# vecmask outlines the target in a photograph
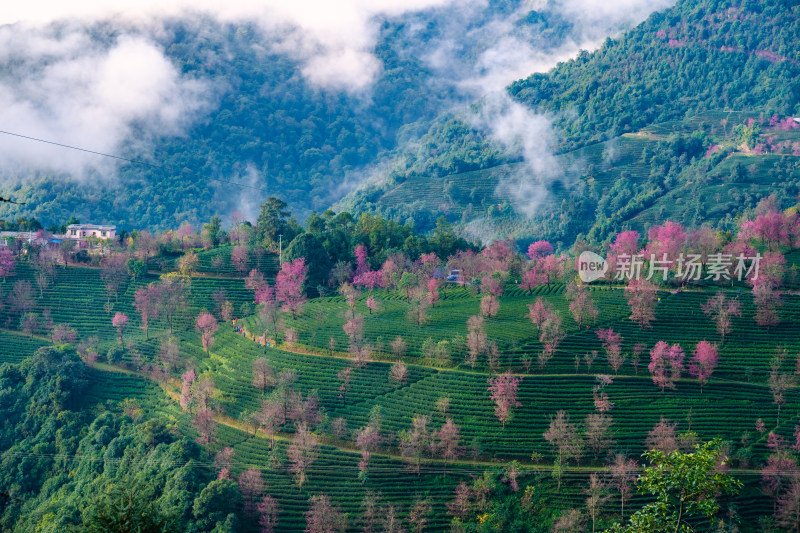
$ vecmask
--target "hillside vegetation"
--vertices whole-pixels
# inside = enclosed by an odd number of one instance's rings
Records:
[[[781,525],[792,508],[784,500],[792,483],[800,405],[796,378],[800,300],[797,294],[797,212],[761,202],[758,216],[732,237],[668,223],[653,228],[645,242],[630,232],[618,235],[610,249],[693,253],[700,245],[710,259],[716,249],[758,249],[763,255],[763,281],[680,283],[676,272],[635,299],[638,284],[608,280],[588,286],[577,285],[566,257],[555,256],[549,243],[537,242],[523,258],[501,241],[476,253],[470,246],[449,255],[448,263],[462,272],[456,283],[444,283],[433,275],[448,264],[434,253],[406,254],[357,244],[350,259],[330,268],[334,276],[345,276],[337,294],[307,298],[305,256],[284,261],[279,271],[271,253],[255,254],[258,243],[187,248],[202,237],[188,233],[178,242],[170,232],[156,236],[163,251],[149,257],[150,271],[118,270],[117,258],[146,258],[152,237],[140,233],[127,249],[111,250],[94,266],[54,263],[45,248],[25,247],[27,259],[2,257],[3,373],[19,387],[36,368],[75,378],[58,382],[51,423],[45,410],[26,423],[16,421],[43,393],[11,393],[3,462],[26,456],[24,486],[12,475],[0,487],[9,497],[1,518],[12,528],[52,531],[108,518],[101,509],[124,497],[123,483],[134,483],[148,468],[113,469],[117,458],[139,465],[171,460],[162,484],[148,489],[158,510],[153,517],[195,531],[256,531],[258,520],[278,520],[279,531],[301,531],[319,517],[321,496],[346,515],[352,531],[388,518],[420,530],[445,531],[454,526],[470,528],[487,521],[494,527],[546,531],[572,517],[584,524],[590,515],[600,528],[619,522],[620,493],[613,481],[618,457],[634,460],[647,450],[690,451],[696,443],[721,439],[731,474],[745,485],[715,519],[752,531],[778,506]],[[69,478],[56,458],[106,466]],[[325,242],[339,231],[331,222],[303,234]],[[680,355],[677,367],[658,370],[661,346]],[[601,504],[587,508],[585,492],[602,478]],[[731,314],[724,328],[709,304],[719,297]],[[645,512],[647,499],[626,492],[626,509]],[[360,240],[369,216],[347,232],[348,248]],[[88,426],[80,437],[50,442],[44,429],[75,435]],[[191,476],[193,481],[177,490],[171,476]],[[55,511],[59,495],[67,493],[73,505]],[[442,245],[443,234],[430,243],[420,236],[419,246]],[[389,226],[385,242],[404,227]],[[787,461],[780,472],[771,471],[777,460]]]
[[[423,138],[417,151],[404,157],[382,182],[365,186],[339,205],[355,212],[377,212],[399,220],[415,220],[418,229],[430,229],[439,214],[445,214],[461,233],[485,239],[513,237],[524,242],[541,238],[569,243],[582,236],[598,244],[620,229],[646,230],[651,224],[673,220],[733,229],[733,218],[741,208],[754,207],[760,197],[776,192],[787,207],[798,192],[799,124],[791,118],[800,116],[796,36],[800,18],[797,6],[783,1],[767,5],[751,2],[681,1],[673,8],[651,15],[645,22],[616,39],[608,39],[597,52],[583,53],[545,73],[534,74],[509,86],[510,95],[533,111],[550,116],[557,137],[557,176],[538,176],[520,157],[505,155],[492,140],[468,125],[475,121],[470,112],[454,117],[441,117]],[[514,193],[525,183],[541,183],[542,198],[531,217],[528,193]],[[752,118],[758,125],[757,131],[744,132]]]

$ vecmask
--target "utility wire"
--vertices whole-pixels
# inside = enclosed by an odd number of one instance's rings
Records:
[[[60,147],[105,157],[127,162],[138,165],[164,170],[171,170],[175,171],[175,167],[133,159],[88,149],[66,144],[8,131],[0,130],[0,134],[3,134],[23,139],[35,141]],[[267,189],[232,181],[216,178],[207,177],[208,180],[233,185],[263,192],[267,192]]]
[[[106,457],[102,454],[66,454],[42,453],[8,450],[1,455],[11,457],[49,459],[63,461],[84,461],[98,463],[123,464],[123,463],[140,464],[142,459],[132,461],[126,457]],[[446,465],[446,473],[463,474],[485,471],[494,468],[502,467],[507,463],[499,462],[493,465],[456,463]],[[589,474],[606,474],[612,471],[611,466],[568,467],[562,473],[562,477],[584,477]],[[359,466],[353,461],[352,464],[340,464],[312,465],[306,468],[306,473],[357,471]],[[408,472],[415,467],[412,461],[405,463],[398,459],[396,464],[373,465],[369,467],[369,472],[380,473]],[[291,472],[291,465],[266,465],[262,463],[240,462],[235,460],[231,463],[240,468],[252,468],[267,472]],[[185,466],[191,463],[196,468],[213,468],[218,465],[213,461],[199,458],[184,461],[180,460],[163,461],[163,465],[176,466]],[[727,470],[732,474],[739,477],[748,476],[762,477],[762,472],[758,469],[732,469]],[[549,465],[521,465],[521,469],[531,473],[550,472],[555,468]],[[427,474],[434,474],[440,472],[438,462],[423,462],[420,469]],[[772,472],[778,475],[799,475],[800,469],[780,469]],[[640,465],[630,471],[639,475],[644,472],[644,465]]]

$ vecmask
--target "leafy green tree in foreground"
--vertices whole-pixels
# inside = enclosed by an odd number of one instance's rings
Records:
[[[101,533],[110,531],[127,532],[145,532],[149,531],[165,533],[176,533],[180,531],[178,517],[165,514],[160,510],[154,497],[152,489],[141,483],[112,485],[106,492],[100,494],[93,503],[87,509],[81,525],[73,530],[95,533]]]
[[[720,507],[716,497],[725,494],[731,495],[738,492],[743,484],[718,468],[726,458],[722,456],[720,439],[716,439],[706,443],[696,444],[694,452],[688,453],[677,451],[666,454],[658,450],[647,451],[644,455],[651,465],[645,468],[638,480],[639,493],[654,495],[656,501],[646,505],[632,516],[627,526],[617,525],[608,531],[615,533],[690,533],[696,530],[689,523],[694,518],[708,519],[715,515]]]

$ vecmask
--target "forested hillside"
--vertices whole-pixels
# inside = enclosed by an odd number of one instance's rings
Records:
[[[793,3],[684,1],[669,10],[651,15],[643,24],[615,39],[608,39],[599,51],[581,54],[547,72],[513,83],[508,90],[519,102],[551,118],[555,130],[558,172],[541,178],[525,160],[525,154],[509,157],[489,138],[470,127],[475,109],[456,117],[441,118],[425,136],[418,150],[405,156],[383,182],[368,185],[340,204],[354,211],[376,211],[401,220],[415,219],[420,229],[429,228],[438,213],[444,213],[465,232],[485,240],[509,236],[523,240],[543,237],[568,243],[581,236],[598,243],[624,227],[641,229],[670,215],[690,224],[711,223],[728,230],[739,207],[754,207],[759,198],[780,189],[779,200],[786,207],[797,193],[800,122],[791,120],[800,114],[800,69],[796,46],[800,13]],[[543,198],[532,213],[526,183]]]
[[[180,19],[168,21],[152,36],[184,78],[203,85],[206,112],[181,136],[158,134],[150,146],[141,144],[145,124],[139,125],[114,155],[144,160],[144,165],[119,162],[118,172],[108,168],[104,176],[91,171],[88,177],[11,167],[1,170],[4,193],[28,204],[24,206],[0,205],[0,217],[34,216],[48,225],[74,215],[81,219],[118,224],[129,229],[137,227],[163,228],[208,220],[213,214],[238,212],[252,217],[267,195],[280,195],[303,220],[312,210],[323,211],[379,169],[397,147],[416,140],[436,116],[453,104],[458,81],[432,68],[429,57],[439,46],[467,66],[483,51],[494,45],[490,29],[484,39],[455,45],[447,9],[407,15],[386,21],[380,28],[374,53],[383,67],[373,86],[355,94],[313,85],[299,73],[302,65],[281,47],[282,35],[265,32],[254,24],[228,24],[209,19]],[[519,21],[514,31],[542,50],[556,49],[578,31],[554,11]],[[481,26],[499,22],[523,5],[517,1],[490,2],[475,13],[468,29],[481,36]],[[32,60],[11,55],[1,65],[0,80],[9,83],[47,68],[49,59]],[[98,22],[85,30],[93,47],[110,47],[126,28],[118,28],[115,22]],[[75,145],[79,135],[74,138],[45,139]]]

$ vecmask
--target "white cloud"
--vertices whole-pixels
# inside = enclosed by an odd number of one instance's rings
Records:
[[[154,44],[142,37],[122,36],[109,49],[92,45],[81,30],[53,32],[47,29],[29,29],[21,33],[17,27],[0,27],[0,62],[13,58],[10,74],[0,80],[0,129],[102,152],[117,152],[121,143],[132,134],[136,125],[140,126],[138,142],[146,141],[140,135],[177,135],[206,103],[207,86],[203,83],[182,77]],[[68,172],[81,176],[90,168],[109,173],[113,168],[109,159],[3,135],[0,141],[0,158],[5,164]]]
[[[233,0],[224,2],[217,0],[120,0],[81,0],[73,3],[56,0],[33,0],[6,4],[0,12],[0,65],[6,67],[6,76],[0,76],[0,129],[102,152],[117,153],[124,142],[146,154],[151,136],[180,134],[203,111],[213,105],[220,88],[216,81],[201,81],[184,76],[176,70],[153,39],[164,31],[162,22],[170,17],[210,16],[221,22],[256,23],[263,31],[263,46],[285,53],[301,63],[300,73],[314,85],[337,91],[360,92],[370,88],[383,67],[373,53],[380,19],[447,3],[453,0],[341,0],[336,2],[312,0]],[[105,174],[114,174],[114,162],[83,153],[4,136],[0,140],[0,161],[21,167],[60,171],[86,177],[90,168]],[[89,37],[87,27],[98,21],[110,21],[118,35],[111,44],[101,45]]]
[[[105,0],[83,0],[75,2],[64,2],[60,0],[34,0],[5,6],[0,14],[0,25],[20,23],[41,25],[63,20],[91,21],[113,19],[142,24],[169,17],[178,17],[193,13],[209,15],[223,22],[256,22],[270,35],[289,32],[289,36],[280,48],[305,64],[302,72],[312,82],[327,87],[352,91],[364,90],[372,84],[380,71],[380,64],[372,52],[376,43],[378,25],[381,19],[429,8],[451,4],[455,0],[339,0],[335,1],[315,0],[190,0],[123,0],[112,2]]]
[[[506,87],[514,81],[538,72],[544,72],[576,55],[579,50],[597,49],[607,37],[642,21],[652,12],[673,5],[675,0],[610,0],[602,2],[591,0],[534,0],[523,4],[510,14],[489,17],[476,23],[481,12],[482,3],[466,1],[464,15],[450,19],[435,47],[424,56],[429,67],[442,74],[438,78],[453,79],[461,93],[454,105],[461,108],[478,98],[483,102],[478,115],[466,114],[473,126],[479,128],[524,160],[525,164],[498,184],[496,195],[512,199],[516,210],[532,216],[546,199],[550,184],[555,180],[570,181],[553,154],[555,142],[551,119],[513,101],[506,92]],[[538,26],[523,23],[531,9],[555,17],[562,17],[572,24],[569,37],[558,46],[541,41]],[[465,43],[477,43],[477,54],[464,54]]]
[[[599,32],[605,32],[611,29],[617,29],[638,23],[642,21],[653,12],[669,7],[674,4],[676,0],[605,0],[601,1],[591,0],[559,0],[554,4],[568,17],[572,20],[580,21],[585,23],[587,33],[592,25]]]
[[[13,70],[0,80],[0,128],[101,151],[116,152],[124,141],[146,152],[148,136],[179,134],[213,104],[219,87],[180,74],[150,37],[158,35],[166,18],[202,14],[223,22],[256,23],[263,31],[263,46],[288,55],[300,63],[300,73],[311,83],[329,90],[366,93],[381,73],[383,67],[375,52],[381,22],[389,18],[422,11],[435,15],[441,34],[433,41],[413,39],[415,32],[425,31],[426,17],[408,25],[409,42],[404,53],[420,56],[436,74],[434,82],[443,94],[456,94],[454,105],[461,106],[484,96],[489,103],[478,122],[490,135],[520,153],[528,163],[529,175],[517,176],[503,186],[528,213],[539,204],[545,181],[559,173],[551,157],[550,120],[513,103],[503,90],[513,80],[546,70],[582,49],[597,47],[605,37],[645,18],[651,11],[672,5],[673,0],[532,0],[515,11],[499,15],[484,0],[202,0],[78,0],[33,0],[6,4],[0,12],[0,64]],[[0,137],[0,161],[83,174],[90,168],[110,173],[114,168],[94,156]],[[573,39],[559,47],[543,49],[536,40],[536,28],[520,23],[530,9],[559,13],[575,24]],[[119,34],[110,45],[100,46],[89,39],[85,28],[95,21],[112,21]]]
[[[494,92],[484,98],[475,123],[480,126],[505,147],[509,153],[522,158],[525,163],[500,182],[495,193],[499,196],[512,199],[516,210],[531,217],[547,198],[548,184],[555,180],[564,178],[564,173],[553,153],[554,137],[550,119],[543,115],[533,113],[530,109],[513,100],[504,92]]]

